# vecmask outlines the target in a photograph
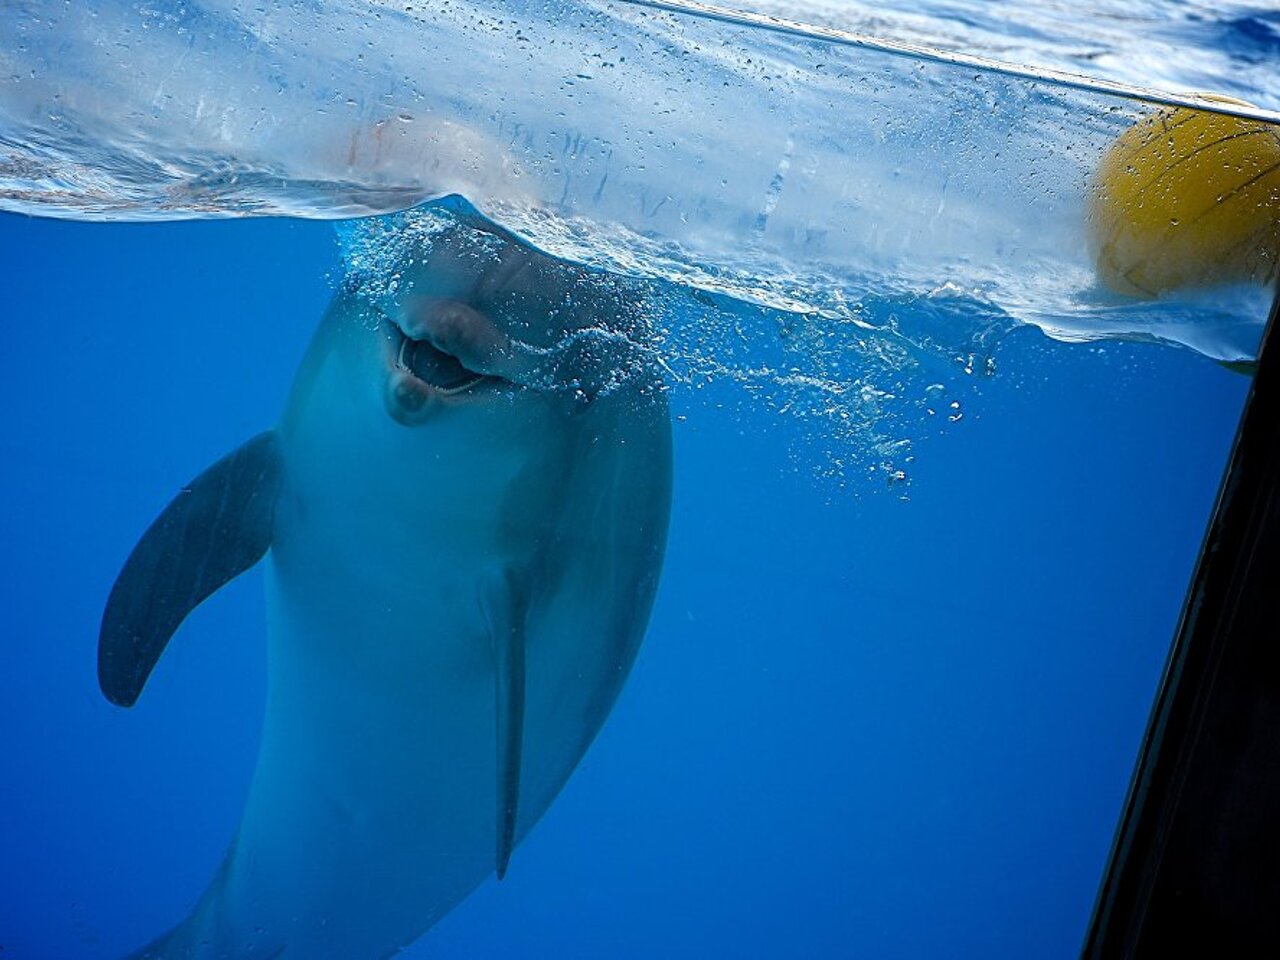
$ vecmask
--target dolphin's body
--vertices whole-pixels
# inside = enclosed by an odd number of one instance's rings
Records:
[[[256,770],[238,833],[217,876],[186,921],[136,956],[160,958],[273,958],[357,960],[390,956],[412,942],[496,869],[501,877],[513,847],[546,810],[600,728],[633,662],[653,601],[663,553],[670,502],[670,429],[666,401],[651,367],[630,357],[626,376],[618,377],[620,298],[596,292],[581,272],[530,253],[492,231],[458,224],[420,254],[401,292],[374,304],[350,289],[338,295],[305,358],[280,425],[213,466],[172,503],[138,543],[108,600],[98,654],[101,685],[110,700],[129,706],[182,618],[211,592],[268,552],[268,702]]]

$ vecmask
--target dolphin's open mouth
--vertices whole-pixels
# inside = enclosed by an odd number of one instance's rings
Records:
[[[502,384],[503,377],[478,372],[469,368],[456,356],[432,343],[425,334],[419,337],[411,336],[384,311],[375,306],[373,311],[378,320],[382,356],[389,377],[386,382],[385,401],[387,412],[402,425],[413,426],[424,422],[441,409],[440,404],[450,405],[467,401],[474,392],[483,390],[487,384]]]
[[[399,367],[407,371],[420,381],[443,392],[453,393],[465,390],[483,380],[487,379],[486,375],[468,369],[454,356],[438,349],[427,340],[414,340],[402,334],[396,363]]]

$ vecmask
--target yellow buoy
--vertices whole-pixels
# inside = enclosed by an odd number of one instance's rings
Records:
[[[1165,108],[1145,118],[1126,130],[1107,151],[1090,186],[1088,212],[1090,242],[1101,281],[1114,292],[1151,298],[1173,289],[1250,281],[1265,284],[1276,281],[1280,254],[1280,126],[1186,108]],[[1248,105],[1226,97],[1205,95],[1205,99]]]

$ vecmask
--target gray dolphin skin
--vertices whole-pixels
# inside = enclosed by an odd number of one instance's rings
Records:
[[[132,706],[173,632],[202,600],[265,556],[268,594],[268,695],[258,758],[242,820],[220,870],[187,918],[134,957],[347,960],[389,957],[417,939],[495,870],[501,878],[514,848],[549,807],[602,725],[636,657],[659,581],[670,508],[671,428],[665,393],[641,335],[640,304],[617,283],[526,249],[489,224],[450,215],[428,241],[421,241],[394,290],[371,293],[349,283],[335,297],[303,361],[279,424],[212,466],[178,494],[134,547],[108,599],[99,640],[99,684],[112,703]]]

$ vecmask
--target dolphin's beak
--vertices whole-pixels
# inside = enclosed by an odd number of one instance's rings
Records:
[[[388,372],[385,394],[386,411],[401,425],[413,426],[426,422],[441,406],[466,401],[469,392],[488,383],[502,383],[502,377],[469,368],[460,358],[434,342],[439,337],[429,337],[426,329],[408,331],[375,306],[373,310],[377,318],[382,357]]]

